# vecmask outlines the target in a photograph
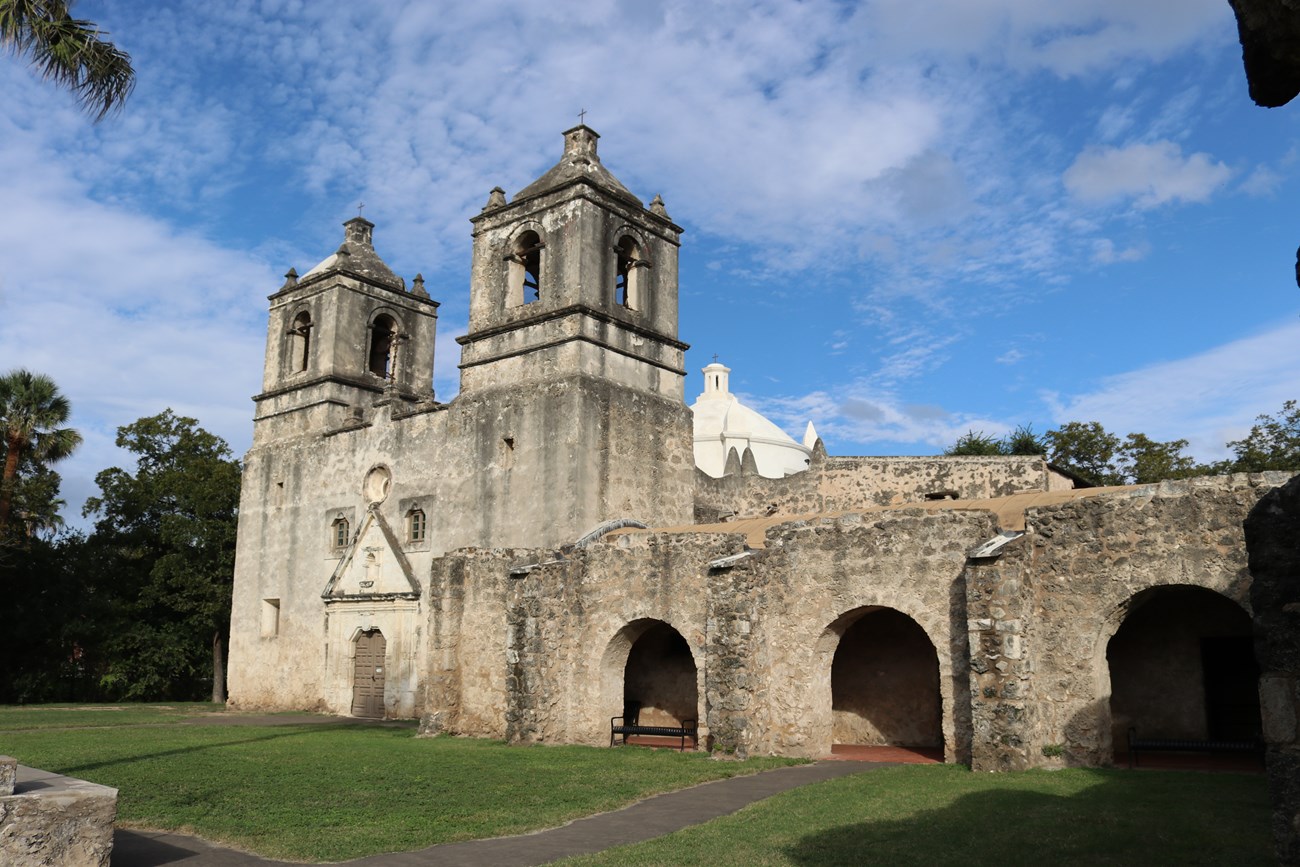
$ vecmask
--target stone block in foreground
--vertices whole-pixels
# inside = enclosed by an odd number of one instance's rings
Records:
[[[111,856],[118,790],[96,784],[22,766],[10,757],[0,757],[0,864],[30,867],[107,867]]]

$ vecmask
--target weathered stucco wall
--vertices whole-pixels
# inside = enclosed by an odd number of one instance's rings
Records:
[[[331,525],[341,515],[356,532],[368,506],[362,483],[370,467],[383,466],[392,471],[389,492],[377,508],[393,531],[418,583],[424,585],[436,554],[467,546],[556,545],[572,542],[613,514],[662,525],[690,521],[693,473],[688,412],[682,404],[579,376],[530,389],[503,389],[459,399],[450,406],[395,418],[380,406],[364,424],[325,436],[310,435],[250,450],[244,469],[230,652],[231,702],[243,708],[308,708],[347,713],[351,699],[350,641],[368,624],[385,632],[392,660],[386,705],[394,716],[414,714],[415,670],[404,661],[416,659],[420,639],[414,625],[424,620],[421,604],[395,606],[355,596],[330,601],[328,616],[320,596],[344,552],[332,546]],[[411,543],[405,531],[406,513],[418,505],[428,516],[427,538]],[[258,633],[266,600],[279,600],[279,629],[273,636]]]
[[[827,457],[820,449],[816,451],[808,470],[780,479],[768,479],[750,471],[738,471],[717,479],[697,471],[695,478],[695,513],[697,522],[708,523],[733,516],[739,518],[770,514],[803,514],[840,511],[921,501],[932,495],[955,495],[956,499],[986,499],[1027,491],[1062,490],[1071,484],[1039,457]]]

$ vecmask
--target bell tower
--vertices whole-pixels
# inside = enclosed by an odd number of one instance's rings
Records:
[[[359,216],[344,222],[344,239],[336,251],[301,277],[291,268],[281,288],[271,296],[262,393],[253,398],[257,405],[254,432],[255,444],[282,436],[336,429],[356,419],[381,400],[410,403],[432,399],[432,376],[438,302],[431,300],[418,274],[409,288],[376,253],[373,246],[373,223]]]
[[[503,384],[549,381],[566,374],[582,373],[679,401],[683,398],[685,344],[678,340],[678,250],[682,229],[671,221],[659,196],[647,207],[601,164],[597,151],[598,134],[584,124],[565,131],[561,161],[509,201],[499,187],[493,190],[483,211],[473,219],[473,263],[468,334],[462,337],[461,390],[464,395]]]
[[[676,526],[693,520],[694,482],[691,414],[683,399],[685,344],[677,340],[679,227],[672,222],[658,196],[646,207],[599,161],[596,131],[581,124],[564,133],[564,151],[558,163],[511,199],[497,187],[473,223],[473,256],[468,334],[461,338],[461,390],[451,409],[461,430],[473,431],[478,464],[473,484],[493,483],[490,496],[481,497],[476,514],[492,544],[518,546],[556,545],[572,542],[604,521],[629,517],[653,526]]]

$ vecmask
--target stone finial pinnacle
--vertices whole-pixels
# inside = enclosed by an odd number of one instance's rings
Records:
[[[422,273],[418,273],[413,279],[411,293],[419,297],[428,298],[429,296],[424,284],[424,279]]]
[[[297,285],[299,276],[295,268],[291,267],[285,275],[285,281],[281,288],[283,289],[287,289]]]
[[[490,191],[488,200],[482,210],[485,211],[492,210],[500,207],[504,207],[507,203],[505,191],[501,187],[497,186]]]
[[[669,219],[664,202],[661,196],[656,193],[649,206],[649,211],[656,216]]]

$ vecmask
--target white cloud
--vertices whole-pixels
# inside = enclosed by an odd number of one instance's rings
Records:
[[[1047,396],[1055,425],[1069,421],[1098,421],[1114,433],[1142,432],[1159,440],[1187,438],[1193,453],[1206,460],[1226,456],[1225,441],[1245,435],[1258,414],[1277,412],[1285,400],[1300,397],[1300,323],[1292,322],[1205,351],[1189,357],[1153,365],[1104,379],[1095,391],[1066,398]]]
[[[1137,208],[1146,209],[1170,202],[1204,202],[1229,179],[1233,170],[1204,152],[1184,156],[1178,144],[1164,140],[1150,143],[1137,143],[1122,147],[1092,147],[1080,154],[1062,177],[1067,190],[1081,201],[1094,204],[1132,197]]]
[[[1150,245],[1145,242],[1136,243],[1120,250],[1110,238],[1098,238],[1093,243],[1093,250],[1092,261],[1097,264],[1106,265],[1124,262],[1137,262],[1145,258],[1150,253]]]
[[[1248,195],[1255,197],[1270,197],[1274,195],[1284,181],[1281,175],[1266,165],[1259,165],[1241,182],[1239,189]]]

